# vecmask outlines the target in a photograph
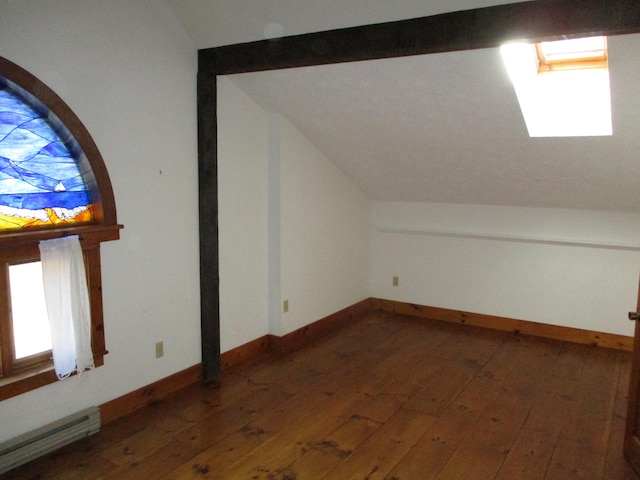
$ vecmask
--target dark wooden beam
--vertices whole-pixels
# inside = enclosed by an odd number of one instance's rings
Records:
[[[201,332],[203,381],[210,382],[216,379],[220,370],[219,284],[218,237],[217,132],[217,95],[216,74],[209,69],[201,69],[198,74],[197,87],[198,128],[199,213],[200,271],[201,306]]]
[[[537,0],[532,1],[450,13],[414,19],[334,30],[200,50],[201,60],[216,57],[215,70],[217,74],[231,74],[416,55],[495,47],[507,41],[517,39],[535,41],[604,34],[609,35],[640,32],[640,1],[632,0]]]

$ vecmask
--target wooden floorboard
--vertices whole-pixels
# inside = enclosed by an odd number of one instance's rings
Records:
[[[218,386],[194,385],[103,427],[100,433],[4,474],[1,478],[38,480],[89,479],[202,480],[207,479],[332,480],[519,479],[562,479],[635,480],[639,479],[623,458],[622,449],[630,356],[627,352],[378,312],[291,354],[268,357],[255,364],[235,367],[224,372]]]

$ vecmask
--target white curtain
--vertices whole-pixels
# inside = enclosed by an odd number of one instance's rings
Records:
[[[40,241],[40,249],[45,297],[51,332],[53,357],[56,374],[60,379],[68,377],[75,371],[79,373],[94,367],[91,345],[91,329],[90,306],[82,250],[77,235],[63,238],[44,241]]]

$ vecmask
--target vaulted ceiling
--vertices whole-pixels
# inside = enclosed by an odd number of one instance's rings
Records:
[[[286,117],[365,192],[375,200],[416,201],[628,211],[640,211],[640,88],[640,34],[610,37],[609,46],[613,120],[613,137],[529,138],[514,92],[496,48],[233,75],[229,78],[259,104]],[[289,11],[290,23],[286,23],[286,11],[273,6],[277,1],[199,2],[171,0],[173,6],[199,48],[263,39],[265,32],[290,34],[344,27],[344,21],[354,24],[357,12],[319,14],[314,21],[320,2],[289,1],[299,6]],[[362,8],[362,24],[442,13],[445,4],[453,10],[513,2],[462,0],[442,2],[406,2],[393,2],[399,8],[374,11]],[[246,16],[232,14],[240,3],[248,9]],[[214,27],[222,23],[229,32],[226,36]],[[261,21],[264,31],[255,39]],[[207,17],[212,28],[205,29]],[[306,9],[310,18],[302,16]]]

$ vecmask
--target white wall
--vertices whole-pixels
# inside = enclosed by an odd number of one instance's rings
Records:
[[[200,362],[196,100],[197,51],[167,3],[156,0],[69,0],[52,2],[48,0],[0,0],[0,55],[30,71],[60,95],[88,128],[103,156],[113,184],[119,222],[125,225],[119,241],[102,244],[103,288],[106,343],[109,353],[105,358],[105,365],[91,372],[0,402],[0,441],[89,406],[98,405]],[[156,361],[154,344],[164,340],[164,357]]]
[[[289,300],[289,312],[282,315],[281,334],[285,334],[369,297],[368,288],[368,264],[369,232],[368,219],[370,203],[367,197],[324,155],[287,121],[283,121],[281,131],[282,138],[281,153],[281,245],[282,265],[281,292],[282,300]]]
[[[505,207],[387,202],[374,202],[372,209],[371,294],[376,297],[432,306],[625,335],[633,335],[633,324],[626,319],[627,312],[636,308],[640,262],[640,214]],[[399,276],[399,286],[392,287],[393,275]]]
[[[358,302],[368,297],[369,239],[369,200],[339,169],[284,118],[262,109],[233,84],[229,76],[218,80],[218,107],[219,149],[218,154],[219,190],[221,338],[223,352],[269,333],[281,336]],[[282,306],[285,299],[289,301],[289,312],[284,314]]]
[[[226,351],[265,335],[269,332],[268,313],[268,181],[267,177],[268,143],[267,113],[255,104],[226,77],[219,77],[218,82],[218,174],[219,229],[220,311],[221,351]]]

